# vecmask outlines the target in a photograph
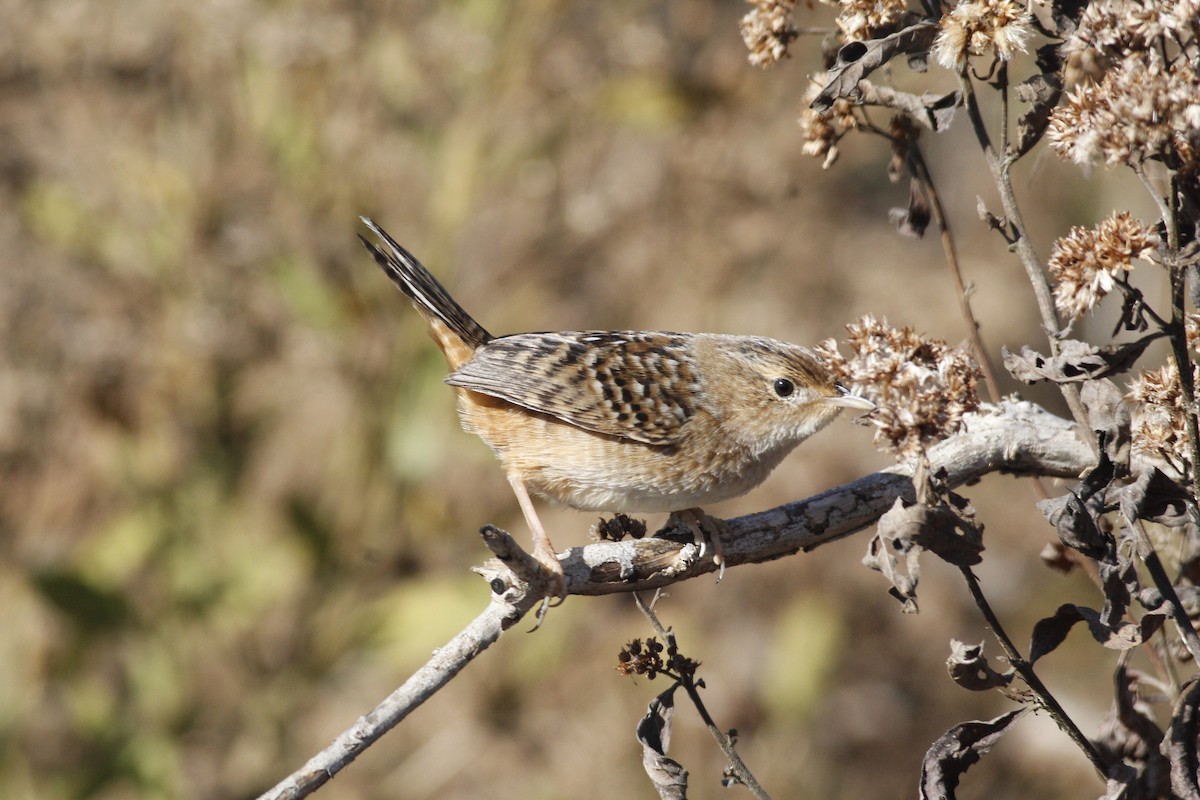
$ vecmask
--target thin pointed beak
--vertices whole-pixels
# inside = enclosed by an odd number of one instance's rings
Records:
[[[836,387],[838,394],[834,396],[824,398],[824,402],[836,406],[853,409],[868,411],[875,409],[876,405],[871,401],[863,397],[852,394],[844,386],[838,385]]]

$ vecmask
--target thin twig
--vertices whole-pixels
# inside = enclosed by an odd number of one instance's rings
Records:
[[[933,218],[939,229],[945,258],[951,274],[959,306],[976,359],[979,364],[990,399],[995,402],[1001,397],[993,365],[983,342],[979,324],[974,315],[958,258],[955,243],[937,190],[915,135],[908,143],[909,162],[912,173],[922,185],[929,200]]]
[[[1010,639],[984,596],[976,578],[969,568],[962,566],[961,571],[974,600],[999,643],[1006,652],[1009,662],[1038,699],[1040,703],[1060,727],[1083,752],[1099,773],[1103,780],[1107,780],[1107,766],[1094,746],[1065,712]]]
[[[1188,269],[1176,263],[1179,255],[1180,243],[1177,204],[1176,178],[1172,174],[1166,206],[1167,215],[1163,219],[1167,234],[1167,245],[1171,284],[1172,326],[1171,344],[1173,357],[1178,371],[1185,414],[1192,495],[1196,500],[1200,500],[1200,430],[1198,426],[1194,374],[1186,339],[1185,304]],[[1194,524],[1200,525],[1200,510],[1195,503],[1189,505]]]
[[[1033,290],[1052,355],[1058,355],[1060,348],[1058,337],[1060,323],[1054,303],[1052,289],[1031,242],[1015,197],[1010,174],[1010,155],[1006,153],[1002,156],[996,152],[983,119],[971,80],[964,71],[959,76],[964,105],[1000,196],[1006,218],[1016,235],[1013,245]],[[1078,388],[1061,383],[1059,387],[1075,420],[1086,429],[1087,425],[1087,413],[1080,400]],[[1006,87],[1007,72],[1000,73]],[[1007,131],[1002,138],[1007,142]]]
[[[1172,215],[1167,203],[1159,192],[1154,186],[1144,168],[1144,164],[1133,159],[1130,163],[1135,174],[1139,179],[1158,207],[1161,218],[1166,225]]]
[[[685,690],[710,733],[729,761],[734,775],[759,800],[770,800],[769,796],[738,754],[733,738],[718,727],[705,706],[698,690],[703,683],[698,684],[690,674],[676,674],[665,669],[661,674],[674,680]],[[638,608],[645,615],[656,632],[665,641],[675,642],[675,636],[663,626],[653,609],[643,601],[640,593],[634,592],[634,598]]]

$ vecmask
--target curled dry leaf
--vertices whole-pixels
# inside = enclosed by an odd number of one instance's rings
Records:
[[[1066,638],[1072,627],[1080,621],[1086,622],[1093,638],[1107,648],[1123,651],[1140,645],[1156,633],[1165,621],[1165,615],[1158,613],[1147,613],[1137,622],[1125,622],[1118,618],[1107,623],[1100,611],[1075,604],[1062,604],[1053,616],[1041,620],[1034,626],[1029,658],[1030,665],[1057,648]]]
[[[982,691],[1007,687],[1012,681],[1014,672],[1002,673],[996,672],[983,654],[983,643],[972,645],[951,639],[951,654],[947,661],[947,668],[953,681],[961,687],[973,691]]]
[[[1095,380],[1124,372],[1131,368],[1152,341],[1162,335],[1155,333],[1131,343],[1100,346],[1077,340],[1062,340],[1059,355],[1051,357],[1042,355],[1024,345],[1018,354],[1003,346],[1002,353],[1005,367],[1016,379],[1028,384],[1049,381],[1061,384]]]
[[[1037,502],[1037,507],[1056,529],[1063,545],[1075,549],[1089,557],[1110,564],[1116,563],[1116,542],[1106,525],[1101,524],[1105,503],[1105,493],[1116,474],[1116,467],[1105,446],[1107,435],[1100,433],[1100,456],[1098,464],[1085,474],[1080,484],[1078,492],[1070,492],[1066,495]]]
[[[864,565],[883,574],[892,585],[890,593],[903,603],[905,613],[914,613],[918,610],[916,602],[916,587],[919,581],[919,555],[922,550],[928,550],[949,563],[963,568],[980,563],[982,549],[982,527],[974,522],[974,511],[963,497],[948,492],[948,499],[930,503],[908,503],[901,497],[879,520],[876,533],[863,560]]]
[[[1101,448],[1121,474],[1126,474],[1129,469],[1131,434],[1131,412],[1120,390],[1110,379],[1088,381],[1080,388],[1080,400],[1086,409],[1089,428],[1101,436]]]
[[[1139,519],[1155,522],[1171,528],[1180,528],[1192,525],[1192,517],[1189,505],[1191,501],[1190,493],[1156,467],[1148,467],[1139,473],[1134,482],[1122,488],[1119,494],[1122,513],[1130,520]]]
[[[827,83],[811,104],[811,108],[821,112],[830,108],[835,100],[841,98],[858,99],[858,82],[899,54],[923,53],[929,50],[938,31],[937,24],[928,22],[919,22],[886,37],[865,41],[851,41],[838,51],[837,60],[828,73]]]
[[[1020,116],[1018,123],[1016,152],[1018,156],[1025,154],[1042,138],[1048,126],[1051,113],[1061,99],[1062,93],[1062,82],[1059,72],[1061,64],[1056,43],[1040,47],[1037,52],[1037,62],[1042,71],[1016,86],[1017,100],[1029,104],[1029,108]]]
[[[901,602],[905,613],[917,613],[916,588],[919,581],[919,548],[909,535],[911,530],[907,522],[906,509],[902,498],[898,498],[893,507],[880,518],[875,536],[870,541],[867,555],[862,559],[864,565],[881,573],[892,584],[888,592]]]
[[[1169,769],[1167,761],[1158,750],[1164,739],[1163,731],[1154,719],[1152,708],[1138,697],[1137,686],[1145,679],[1139,671],[1127,669],[1122,662],[1114,673],[1115,693],[1114,702],[1093,740],[1101,758],[1110,766],[1110,776],[1125,788],[1125,794],[1115,796],[1129,798],[1152,798],[1167,797]]]
[[[639,722],[636,731],[637,738],[643,747],[643,766],[662,800],[686,800],[688,772],[680,764],[666,755],[669,746],[674,708],[673,694],[680,685],[676,683],[658,695],[649,703],[646,714]]]
[[[1035,505],[1056,529],[1061,542],[1091,558],[1101,558],[1112,545],[1112,536],[1100,530],[1093,517],[1093,513],[1079,496],[1073,493],[1041,501]]]
[[[910,195],[908,208],[894,208],[889,211],[889,218],[896,226],[899,233],[905,237],[921,239],[930,221],[931,214],[928,201],[919,181],[914,178],[910,182]]]
[[[1020,708],[989,721],[968,721],[952,727],[931,745],[923,760],[920,788],[920,800],[955,800],[955,792],[962,775],[984,755],[1005,732],[1010,724],[1025,713],[1026,709]]]
[[[1162,743],[1162,751],[1170,763],[1170,780],[1172,795],[1183,800],[1200,800],[1200,758],[1198,745],[1200,741],[1200,679],[1193,678],[1181,692],[1174,708],[1171,721]]]

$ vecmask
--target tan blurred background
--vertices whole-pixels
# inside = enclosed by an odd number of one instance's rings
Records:
[[[440,358],[415,315],[356,243],[357,215],[369,213],[422,258],[491,331],[644,327],[753,333],[813,344],[868,311],[957,342],[964,335],[937,239],[899,239],[886,217],[908,194],[885,180],[886,149],[875,139],[848,140],[834,170],[801,155],[797,119],[807,74],[819,67],[817,38],[802,40],[792,61],[768,73],[747,66],[735,2],[453,2],[184,0],[5,0],[0,6],[0,774],[0,798],[239,798],[267,789],[369,709],[485,605],[488,587],[467,570],[487,556],[474,531],[489,521],[527,535],[511,493],[486,446],[458,429]],[[956,690],[943,669],[951,635],[978,642],[986,633],[960,582],[941,564],[926,562],[919,617],[903,617],[879,577],[859,566],[866,534],[815,552],[677,587],[659,608],[701,670],[718,724],[739,729],[743,756],[775,797],[863,798],[913,796],[924,748],[951,724],[1008,710],[1006,700]],[[535,635],[512,633],[321,792],[335,798],[651,798],[632,730],[660,682],[624,680],[612,669],[623,642],[651,633],[627,597],[568,600]],[[988,344],[1040,344],[1028,291],[1011,255],[974,220],[977,194],[999,211],[965,124],[925,144],[955,225]],[[983,584],[1018,641],[1061,601],[1099,602],[1081,578],[1052,575],[1036,558],[1051,531],[1035,512],[1027,485],[998,475],[970,491],[988,528]],[[1102,788],[1048,721],[1025,719],[967,779],[963,797],[1094,797]],[[869,431],[841,421],[802,448],[760,490],[711,511],[729,516],[809,495],[889,463],[871,449]],[[1066,226],[1130,204],[1127,185],[1033,156],[1018,178],[1041,253]],[[1045,678],[1089,731],[1108,707],[1111,658],[1075,638],[1044,663]],[[672,753],[692,771],[693,798],[745,796],[718,786],[724,759],[688,708],[679,711]],[[561,547],[586,543],[593,515],[554,510],[543,517]],[[947,91],[946,74],[920,85]],[[829,26],[824,10],[801,22]]]

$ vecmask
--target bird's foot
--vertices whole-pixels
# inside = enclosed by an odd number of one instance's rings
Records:
[[[543,573],[545,593],[536,613],[534,626],[529,632],[535,631],[541,627],[549,608],[558,606],[564,602],[567,595],[565,575],[562,565],[557,556],[550,547],[542,548],[535,545],[533,555]]]
[[[721,581],[724,575],[726,563],[722,537],[728,531],[724,520],[708,515],[700,508],[690,508],[671,513],[671,517],[684,523],[691,532],[694,540],[699,545],[701,558],[703,558],[710,544],[713,552],[712,560],[718,567],[717,583]]]

